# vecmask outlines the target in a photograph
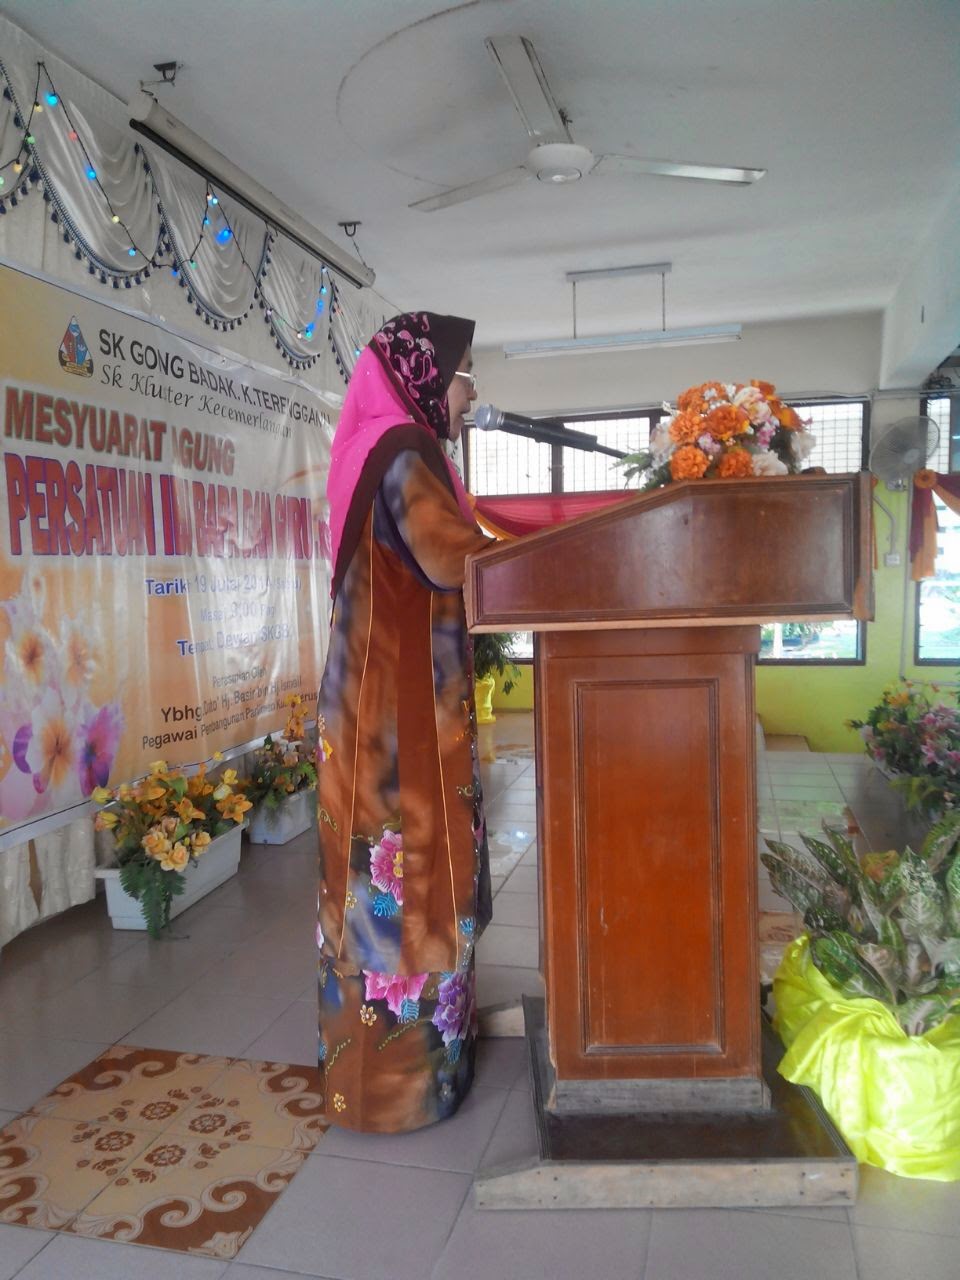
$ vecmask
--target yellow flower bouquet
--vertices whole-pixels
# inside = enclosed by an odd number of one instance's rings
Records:
[[[117,788],[97,787],[91,797],[102,806],[95,818],[96,829],[113,831],[121,885],[127,894],[139,901],[149,933],[156,938],[169,923],[172,898],[184,892],[186,867],[201,856],[213,840],[239,824],[252,806],[233,768],[225,770],[218,778],[208,778],[204,764],[191,777],[159,760],[152,765],[150,774],[133,784],[122,784]]]
[[[248,793],[254,805],[263,805],[267,811],[275,811],[285,798],[302,790],[316,788],[317,774],[313,750],[306,740],[305,720],[307,709],[300,695],[289,695],[285,703],[290,709],[282,735],[276,739],[268,735],[253,757]],[[324,740],[320,728],[319,745],[325,757],[331,750]]]

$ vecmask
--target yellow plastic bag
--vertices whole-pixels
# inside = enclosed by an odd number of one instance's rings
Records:
[[[788,1050],[778,1069],[787,1080],[813,1088],[859,1161],[905,1176],[948,1181],[960,1179],[960,1016],[954,1015],[923,1036],[907,1036],[889,1010],[874,998],[844,998],[812,963],[805,936],[788,947],[774,980],[775,1026]]]

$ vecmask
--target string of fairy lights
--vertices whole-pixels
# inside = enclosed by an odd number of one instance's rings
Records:
[[[267,296],[263,283],[269,272],[276,233],[268,227],[259,264],[255,268],[245,255],[242,244],[214,186],[208,181],[199,214],[196,240],[188,250],[181,249],[157,195],[161,224],[155,251],[146,252],[112,201],[75,119],[57,89],[43,60],[38,62],[31,110],[24,117],[2,61],[0,71],[5,82],[3,97],[12,104],[14,125],[18,133],[16,151],[5,160],[0,154],[0,213],[6,213],[6,199],[15,205],[17,194],[26,195],[32,182],[42,185],[45,200],[53,205],[52,220],[64,224],[64,240],[73,242],[77,258],[87,257],[89,271],[117,288],[141,282],[154,269],[168,269],[187,294],[198,315],[215,328],[235,329],[257,304],[282,354],[294,367],[305,368],[316,362],[320,354],[304,354],[292,346],[292,340],[303,343],[313,342],[320,316],[329,314],[328,337],[340,373],[348,381],[348,354],[335,340],[332,321],[337,316],[355,358],[361,354],[361,326],[344,304],[331,271],[324,262],[320,267],[320,282],[313,315],[306,322],[293,320]],[[59,112],[68,141],[78,147],[83,174],[99,193],[105,215],[128,240],[127,254],[137,265],[125,273],[99,259],[74,224],[45,172],[33,132],[35,118],[45,112]],[[252,300],[242,316],[230,317],[216,311],[200,298],[190,277],[198,268],[198,255],[209,236],[222,250],[231,245],[252,281]],[[135,149],[156,190],[156,183],[147,157],[138,143]],[[10,189],[7,185],[8,171],[15,177]]]

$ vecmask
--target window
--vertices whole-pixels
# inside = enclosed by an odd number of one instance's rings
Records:
[[[916,592],[915,663],[954,666],[960,664],[960,517],[934,496],[939,528],[935,577],[918,583]],[[928,398],[921,410],[936,422],[940,430],[939,444],[928,465],[942,473],[960,471],[960,400],[948,397]]]
[[[765,664],[782,664],[805,663],[858,664],[864,661],[865,625],[854,620],[840,620],[831,622],[789,622],[768,624],[762,627],[759,661]],[[842,473],[858,471],[866,465],[865,456],[869,407],[865,401],[846,401],[808,404],[790,401],[816,438],[816,445],[806,465],[822,467],[829,472]]]
[[[477,495],[595,491],[625,487],[621,470],[612,456],[555,445],[540,444],[504,433],[467,432],[468,487]],[[862,663],[864,659],[864,624],[845,620],[836,622],[771,624],[762,628],[760,661],[775,663]],[[866,400],[819,403],[789,402],[809,424],[818,441],[807,463],[837,473],[859,471],[864,465],[869,411]],[[600,416],[580,415],[564,418],[565,426],[596,436],[599,443],[631,453],[646,448],[653,427],[662,415],[658,409],[627,411]],[[518,633],[515,653],[522,660],[532,659],[532,636]],[[639,488],[638,477],[626,487]]]
[[[598,491],[624,487],[623,475],[613,456],[557,445],[542,444],[500,432],[480,432],[472,428],[467,434],[469,490],[478,495]],[[640,414],[632,412],[602,417],[576,417],[563,420],[569,428],[595,436],[600,444],[626,452],[637,452],[648,444],[652,423],[659,418],[659,413]],[[629,487],[639,487],[637,479]]]

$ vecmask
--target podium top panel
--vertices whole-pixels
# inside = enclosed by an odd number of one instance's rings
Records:
[[[872,615],[872,478],[864,473],[681,482],[631,498],[575,520],[510,541],[468,557],[465,592],[468,625],[476,631],[739,625],[784,620],[870,619]]]

